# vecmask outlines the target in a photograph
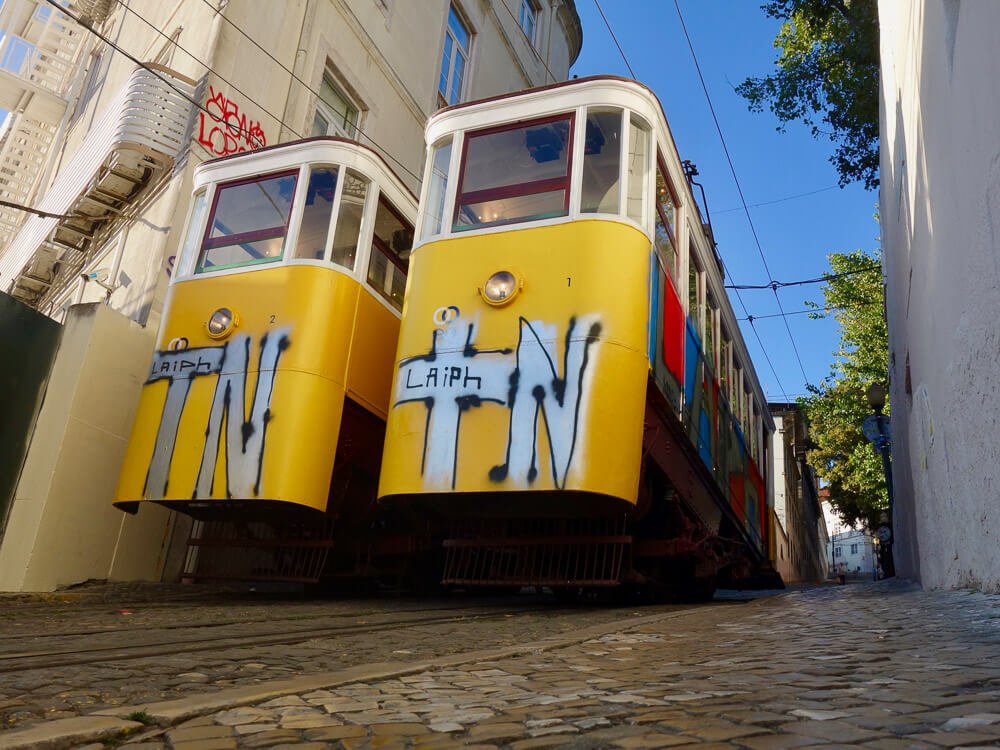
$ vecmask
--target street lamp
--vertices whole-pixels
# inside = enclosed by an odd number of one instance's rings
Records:
[[[894,496],[890,454],[891,448],[890,418],[883,414],[886,397],[886,389],[881,383],[873,383],[866,390],[867,400],[874,413],[864,420],[863,429],[866,438],[871,441],[876,451],[881,455],[888,497],[889,514],[882,514],[876,534],[880,542],[879,549],[883,570],[886,577],[894,576],[894,563],[892,553],[893,532],[892,527]]]

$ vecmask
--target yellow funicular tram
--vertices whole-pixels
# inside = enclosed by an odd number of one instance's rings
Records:
[[[565,590],[627,584],[704,596],[721,580],[745,582],[768,567],[769,526],[766,445],[774,426],[726,295],[710,231],[703,222],[656,96],[635,81],[599,76],[445,108],[426,125],[428,155],[390,403],[379,491],[381,503],[434,523],[445,551],[444,582],[459,585],[544,585]]]
[[[115,500],[119,508],[135,511],[142,502],[157,502],[197,518],[185,569],[188,576],[315,580],[330,573],[361,574],[369,557],[375,490],[416,209],[415,198],[376,153],[356,143],[336,138],[315,138],[206,162],[194,171],[194,199]]]

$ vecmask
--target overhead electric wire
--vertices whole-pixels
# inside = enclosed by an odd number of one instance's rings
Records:
[[[753,322],[753,316],[751,316],[738,290],[734,290],[738,300],[748,320],[749,324],[778,387],[780,391],[787,401],[788,397],[779,377],[775,367],[764,345],[759,333],[756,329]],[[604,21],[606,26],[620,53],[626,66],[634,79],[636,77],[625,53],[618,41],[611,26],[600,5],[600,0],[593,0]]]
[[[593,0],[608,30],[611,37],[619,51],[632,78],[636,80],[636,76],[628,60],[626,55],[613,30],[602,8],[599,0]]]
[[[719,121],[701,70],[700,64],[682,14],[678,0],[674,0],[675,8],[685,37],[695,65],[696,70],[724,151],[735,184],[755,243],[765,271],[772,285],[774,280],[769,268],[740,183]],[[806,372],[787,318],[783,317],[783,321],[804,381],[808,383],[809,379]],[[779,309],[783,314],[784,310],[776,288],[772,288]]]
[[[776,204],[814,195],[823,192],[839,188],[839,185],[835,184],[826,187],[810,191],[795,194],[767,201],[751,204],[750,208],[761,207]],[[738,207],[718,210],[712,212],[716,215],[723,213],[735,212],[744,210],[742,206]]]
[[[865,268],[831,274],[825,274],[822,276],[808,279],[789,282],[781,282],[773,279],[769,284],[755,285],[725,285],[725,288],[736,290],[756,290],[773,289],[806,285],[817,283],[823,283],[835,279],[878,270],[881,271],[881,264],[877,263]]]
[[[180,96],[201,111],[214,118],[214,115],[189,94],[157,70],[144,63],[86,22],[82,18],[54,0],[43,0],[59,12],[64,14],[99,38],[117,52],[141,68],[154,75]],[[255,135],[247,129],[234,124],[228,124],[228,127],[251,136]]]
[[[786,316],[806,314],[812,313],[819,314],[824,314],[837,311],[845,311],[860,307],[884,304],[884,300],[859,301],[849,305],[829,306],[824,306],[780,313],[762,315],[758,316],[750,316],[746,318],[739,318],[740,321],[750,322],[754,320]]]
[[[290,133],[301,139],[302,135],[289,125],[232,82],[224,77],[201,59],[181,45],[176,39],[162,31],[157,26],[130,7],[122,0],[116,0],[117,4],[121,6],[126,12],[130,13],[159,35],[166,39],[175,47],[218,78],[223,81],[238,94],[257,107],[282,127],[287,128]]]
[[[228,18],[208,0],[201,0],[211,10],[275,63],[308,91],[322,100],[322,96],[320,92],[314,89],[277,58],[232,20]],[[355,125],[353,129],[375,147],[383,155],[390,160],[415,179],[419,186],[422,182],[422,178],[418,175],[373,138],[359,126]]]
[[[541,54],[536,48],[532,40],[530,39],[518,20],[513,14],[506,2],[499,3],[506,11],[527,41],[530,49],[534,55],[541,63],[554,83],[559,80],[553,73],[549,67],[546,60],[542,58]],[[491,3],[491,9],[495,13],[495,9]],[[499,21],[499,16],[496,17]]]

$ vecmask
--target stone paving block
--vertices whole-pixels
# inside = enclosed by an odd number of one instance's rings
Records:
[[[869,730],[861,729],[843,721],[835,720],[821,721],[804,720],[780,725],[775,729],[830,742],[836,742],[853,743],[876,739],[885,735]]]
[[[203,739],[172,743],[173,750],[235,750],[237,747],[237,741],[235,737],[223,738],[219,737],[217,738]]]
[[[357,738],[366,737],[368,733],[368,728],[354,725],[341,725],[343,726],[328,727],[306,730],[303,734],[306,740],[311,741],[334,742],[343,739]]]
[[[789,750],[793,748],[819,745],[823,740],[796,735],[771,733],[748,737],[740,740],[740,744],[752,750]]]
[[[173,743],[233,736],[234,732],[232,728],[228,726],[223,726],[212,723],[204,723],[206,724],[188,725],[174,729],[167,732],[167,738]]]
[[[949,748],[958,747],[969,747],[979,745],[991,745],[996,746],[996,736],[987,734],[965,731],[954,731],[950,732],[937,732],[908,735],[906,739]]]
[[[297,742],[301,736],[296,732],[287,730],[276,729],[278,730],[271,730],[248,736],[240,739],[240,746],[247,748],[265,748],[280,744]]]
[[[536,737],[518,740],[514,741],[509,744],[510,750],[541,750],[545,748],[554,748],[566,745],[566,738],[558,736],[547,736],[545,737]]]

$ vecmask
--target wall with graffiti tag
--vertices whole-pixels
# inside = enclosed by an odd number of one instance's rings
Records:
[[[267,145],[267,139],[260,121],[250,118],[237,102],[227,97],[225,93],[210,86],[203,110],[199,112],[198,142],[215,156],[222,156],[254,150]]]

